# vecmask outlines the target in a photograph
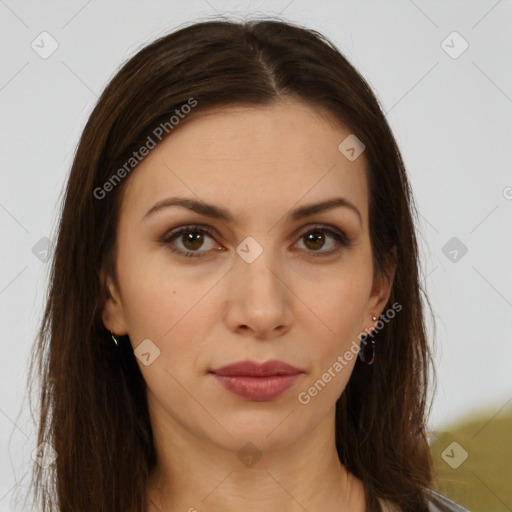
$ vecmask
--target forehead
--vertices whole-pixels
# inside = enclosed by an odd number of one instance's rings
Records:
[[[141,217],[154,203],[171,195],[178,195],[199,198],[212,203],[229,205],[235,216],[246,218],[251,215],[275,214],[302,203],[309,203],[336,195],[344,195],[357,205],[364,219],[367,215],[366,161],[363,154],[352,162],[339,151],[338,146],[351,133],[350,129],[337,122],[323,110],[297,101],[283,101],[269,106],[253,106],[235,105],[199,112],[151,150],[127,179],[122,204],[122,214]]]

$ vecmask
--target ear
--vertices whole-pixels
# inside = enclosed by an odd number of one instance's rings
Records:
[[[367,314],[367,318],[371,319],[371,315],[378,317],[382,314],[390,296],[394,279],[396,268],[396,246],[393,246],[392,250],[392,254],[387,263],[385,275],[376,275],[373,281],[372,290],[369,299]]]
[[[106,329],[119,336],[127,335],[127,331],[122,302],[119,297],[119,293],[110,275],[107,274],[102,267],[100,274],[100,278],[103,286],[105,299],[103,304],[102,315],[103,323]]]

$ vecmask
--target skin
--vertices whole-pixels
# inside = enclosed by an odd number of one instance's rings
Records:
[[[102,313],[105,327],[118,335],[128,334],[134,349],[147,338],[161,351],[149,366],[136,359],[147,385],[147,399],[159,462],[148,483],[149,511],[287,511],[343,510],[357,512],[366,510],[362,482],[343,468],[336,454],[334,422],[335,404],[346,385],[357,359],[351,359],[307,405],[298,402],[298,393],[307,391],[350,346],[384,309],[390,293],[392,279],[373,278],[372,254],[369,235],[365,154],[350,162],[337,147],[352,131],[330,120],[327,113],[298,101],[284,100],[269,107],[230,106],[206,112],[184,123],[146,156],[126,182],[118,228],[117,287],[108,275],[105,280],[112,296]],[[281,360],[305,370],[295,385],[273,401],[255,402],[227,392],[208,371],[246,358],[261,362],[271,359]],[[173,195],[206,201],[229,209],[235,220],[230,223],[173,206],[143,218],[146,212],[157,202]],[[337,207],[294,222],[287,217],[291,209],[342,195],[360,211],[361,218],[347,207]],[[203,243],[180,236],[166,244],[162,240],[171,230],[191,224],[212,227],[215,236],[204,235]],[[323,241],[308,241],[306,235],[321,225],[345,232],[352,244],[345,248],[327,233]],[[249,235],[264,249],[260,256],[250,264],[237,254],[236,248]],[[249,441],[261,457],[252,467],[241,462],[236,453]],[[203,253],[202,257],[185,257],[170,251],[170,247]],[[314,257],[339,246],[339,253]]]

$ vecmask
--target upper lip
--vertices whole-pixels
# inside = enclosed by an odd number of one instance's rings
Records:
[[[290,375],[302,373],[302,370],[280,360],[272,360],[261,363],[249,360],[229,364],[218,369],[210,370],[215,374],[223,376],[259,376],[261,377],[275,375]]]

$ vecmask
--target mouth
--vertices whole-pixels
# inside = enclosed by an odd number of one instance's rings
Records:
[[[278,397],[295,384],[301,374],[286,375],[272,375],[263,377],[245,376],[224,376],[211,373],[223,387],[232,393],[253,401],[270,401]]]
[[[210,371],[214,378],[227,390],[236,395],[252,401],[269,401],[275,399],[281,395],[287,390],[292,387],[304,372],[300,369],[290,365],[282,361],[273,360],[262,364],[252,361],[244,361],[228,365],[221,368]]]

